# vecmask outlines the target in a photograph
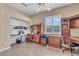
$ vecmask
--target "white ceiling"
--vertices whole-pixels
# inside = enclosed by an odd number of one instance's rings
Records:
[[[45,5],[41,7],[41,8],[38,13],[37,11],[36,13],[37,9],[39,9],[39,8],[37,3],[24,3],[30,6],[25,7],[27,6],[22,5],[22,3],[9,3],[7,4],[25,13],[28,15],[34,15],[41,12],[47,11],[48,8],[54,9],[66,6],[72,3],[45,3]]]

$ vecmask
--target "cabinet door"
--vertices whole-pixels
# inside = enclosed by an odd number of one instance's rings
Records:
[[[39,43],[40,36],[39,35],[35,35],[34,38],[36,43]]]
[[[18,36],[11,36],[11,44],[15,44],[16,42],[16,38],[17,40]]]
[[[22,42],[25,42],[26,40],[26,36],[24,34],[22,37]]]

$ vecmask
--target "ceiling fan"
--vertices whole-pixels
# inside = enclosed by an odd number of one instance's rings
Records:
[[[38,10],[37,8],[36,13],[37,13],[46,5],[43,3],[38,3]]]
[[[52,9],[48,7],[47,4],[48,3],[38,3],[36,4],[38,7],[36,11],[36,13],[40,12],[41,9],[45,7],[46,7],[46,10],[50,11]],[[30,4],[29,6],[29,3],[22,3],[23,6],[27,7],[30,6],[28,7],[33,6],[35,6]]]

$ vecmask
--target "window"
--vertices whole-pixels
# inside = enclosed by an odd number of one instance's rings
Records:
[[[61,35],[61,16],[59,15],[55,15],[57,16],[47,16],[45,19],[45,33],[48,34],[57,34]]]

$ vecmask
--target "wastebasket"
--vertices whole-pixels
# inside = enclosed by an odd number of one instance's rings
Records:
[[[46,46],[48,43],[48,36],[46,35],[42,35],[41,38],[41,45],[42,45]]]
[[[47,44],[45,38],[41,38],[41,45],[42,45],[46,46]]]
[[[21,42],[21,38],[17,38],[16,41],[17,44],[20,44]]]

